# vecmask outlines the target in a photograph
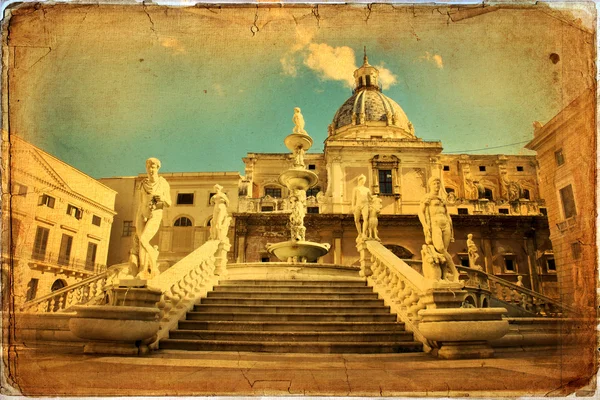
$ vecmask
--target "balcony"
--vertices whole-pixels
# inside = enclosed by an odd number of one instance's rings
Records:
[[[56,255],[50,252],[43,253],[33,251],[29,265],[31,268],[60,273],[76,275],[83,277],[94,275],[102,272],[106,270],[106,265],[98,263],[92,263],[85,260],[64,257],[63,255]]]

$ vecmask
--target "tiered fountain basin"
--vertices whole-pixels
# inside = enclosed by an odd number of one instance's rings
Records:
[[[360,268],[357,266],[349,266],[333,264],[298,263],[276,262],[256,262],[252,263],[228,264],[228,275],[227,279],[234,280],[292,280],[296,279],[321,281],[324,280],[344,280],[353,281],[358,279],[358,273]]]
[[[330,245],[326,243],[318,243],[306,241],[289,241],[272,244],[267,244],[267,251],[271,254],[275,255],[280,261],[289,261],[292,257],[297,257],[298,261],[303,260],[310,263],[315,263],[321,257],[327,254],[330,248]]]
[[[294,133],[289,135],[284,139],[284,143],[287,148],[292,152],[299,147],[307,151],[311,146],[312,148],[313,140],[309,135]]]
[[[318,181],[318,176],[313,172],[309,170],[298,168],[299,169],[293,169],[285,170],[279,177],[279,183],[291,190],[303,190],[305,191],[312,187],[316,185]]]

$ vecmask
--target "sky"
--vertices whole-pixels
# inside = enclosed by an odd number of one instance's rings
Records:
[[[417,138],[442,141],[445,153],[535,154],[523,149],[524,142],[533,139],[533,121],[547,122],[565,106],[564,83],[567,79],[583,91],[589,79],[574,45],[564,38],[579,30],[546,11],[505,9],[484,13],[472,11],[447,14],[449,9],[373,6],[370,11],[365,6],[203,8],[169,8],[154,6],[53,6],[12,16],[9,40],[15,62],[9,72],[10,130],[27,140],[95,178],[135,175],[144,171],[144,159],[157,156],[162,162],[162,172],[243,171],[242,158],[249,152],[287,152],[282,140],[292,132],[293,107],[301,107],[307,130],[315,142],[310,152],[322,152],[328,126],[337,110],[352,93],[353,71],[362,63],[363,47],[367,48],[369,62],[379,68],[384,94],[398,102],[414,125]]]

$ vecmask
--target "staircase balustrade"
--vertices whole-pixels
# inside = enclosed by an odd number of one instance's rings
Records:
[[[105,271],[76,283],[55,291],[47,295],[34,299],[23,304],[20,309],[21,312],[38,313],[50,313],[67,311],[71,307],[75,305],[93,302],[100,301],[104,298],[104,286],[109,282],[119,273],[121,269],[127,267],[127,264],[119,264],[111,267]]]
[[[474,286],[478,284],[482,287],[489,288],[493,296],[502,301],[512,305],[537,316],[548,317],[560,317],[562,316],[576,314],[575,310],[562,304],[558,301],[542,294],[520,286],[508,281],[482,271],[469,268],[470,267],[457,266],[457,269],[463,274],[468,276],[466,283],[467,286]]]
[[[168,337],[169,331],[177,326],[178,321],[191,309],[197,301],[213,288],[219,278],[215,273],[216,264],[215,260],[224,255],[216,253],[226,252],[219,240],[210,240],[175,264],[166,271],[149,281],[147,286],[152,289],[158,289],[163,293],[157,306],[160,310],[160,326],[157,337],[153,341],[150,348],[157,348],[159,339]]]

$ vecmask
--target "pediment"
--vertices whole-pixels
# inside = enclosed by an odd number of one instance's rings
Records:
[[[39,151],[32,146],[27,145],[22,141],[16,145],[11,147],[11,158],[10,162],[11,170],[22,172],[48,184],[69,190],[72,190],[66,182],[39,153]]]

